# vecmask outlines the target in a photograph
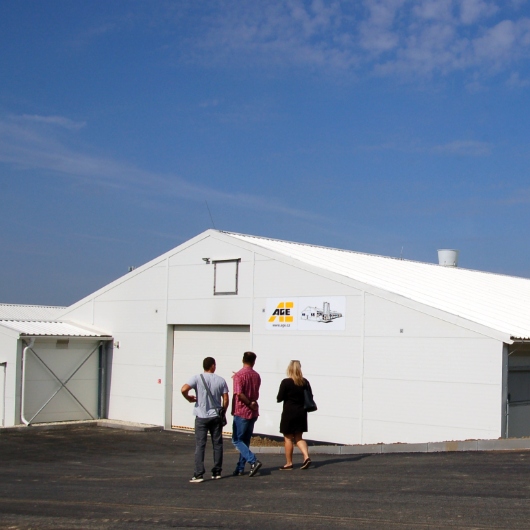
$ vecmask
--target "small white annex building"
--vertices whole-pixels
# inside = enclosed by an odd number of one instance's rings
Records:
[[[59,312],[55,321],[92,332],[92,336],[71,335],[67,351],[79,340],[97,346],[101,358],[93,366],[105,374],[93,379],[92,413],[115,419],[178,427],[193,427],[192,407],[180,396],[180,388],[190,375],[200,372],[203,358],[211,355],[217,359],[217,372],[229,382],[232,373],[240,368],[243,351],[252,350],[258,354],[256,368],[263,378],[257,433],[277,435],[282,405],[276,403],[277,390],[290,359],[300,359],[305,376],[310,380],[320,410],[310,415],[308,439],[350,444],[444,441],[530,435],[530,280],[526,279],[211,230],[210,229]],[[30,334],[20,326],[11,334],[20,351],[27,347]],[[8,420],[19,424],[20,405],[13,401],[9,406],[14,409]],[[0,335],[8,335],[9,326],[0,320]],[[21,352],[6,363],[21,361]],[[60,334],[53,337],[56,353]]]
[[[66,308],[60,307],[30,306],[7,304],[0,304],[0,426],[71,420],[95,419],[105,414],[106,395],[104,363],[106,349],[110,336],[72,324],[55,320]]]

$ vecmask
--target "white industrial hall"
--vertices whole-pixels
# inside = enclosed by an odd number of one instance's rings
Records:
[[[261,374],[260,416],[254,431],[266,435],[278,435],[281,407],[275,400],[289,360],[300,359],[304,375],[311,383],[319,410],[309,415],[308,439],[341,444],[410,443],[530,436],[530,280],[459,268],[453,260],[444,264],[426,263],[214,230],[208,230],[107,285],[67,308],[0,305],[0,388],[3,425],[98,418],[105,418],[182,428],[193,427],[192,406],[180,396],[180,388],[190,376],[202,370],[202,358],[212,355],[217,361],[217,373],[231,383],[231,375],[240,368],[243,351],[252,350],[257,354],[256,370]]]

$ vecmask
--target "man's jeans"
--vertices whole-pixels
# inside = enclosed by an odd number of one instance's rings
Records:
[[[232,443],[240,453],[240,457],[235,471],[243,472],[247,461],[251,465],[256,462],[257,459],[255,455],[249,448],[252,435],[257,418],[251,419],[245,419],[238,416],[233,416],[233,426]]]
[[[213,447],[214,466],[212,469],[212,475],[221,474],[223,459],[223,449],[222,426],[219,417],[215,416],[210,418],[195,418],[195,439],[196,443],[195,456],[195,476],[202,475],[205,473],[204,463],[205,451],[208,433],[210,433]]]

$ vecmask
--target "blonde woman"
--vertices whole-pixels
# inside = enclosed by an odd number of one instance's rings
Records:
[[[282,470],[293,470],[293,464],[292,457],[295,444],[302,453],[304,460],[301,469],[307,469],[311,464],[311,460],[309,456],[307,443],[303,439],[303,433],[307,431],[307,412],[304,407],[304,387],[308,386],[310,388],[309,382],[303,377],[300,361],[296,360],[292,360],[289,364],[286,372],[288,377],[281,382],[277,398],[277,402],[283,402],[283,408],[280,425],[280,432],[284,435],[286,464],[279,469]]]

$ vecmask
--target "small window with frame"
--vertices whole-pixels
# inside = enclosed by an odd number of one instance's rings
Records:
[[[214,295],[238,295],[238,272],[240,259],[235,260],[225,260],[213,261],[214,267]]]

